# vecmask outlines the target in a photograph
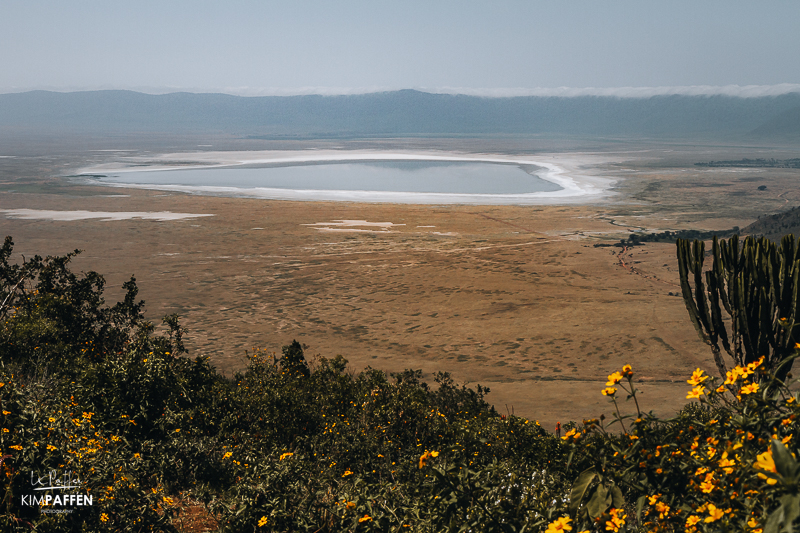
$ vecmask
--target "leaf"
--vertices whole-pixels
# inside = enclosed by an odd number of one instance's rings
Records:
[[[764,533],[781,533],[787,530],[785,527],[779,529],[780,525],[785,522],[785,510],[783,504],[770,514],[764,527]]]
[[[618,486],[614,486],[611,488],[612,504],[616,508],[620,509],[624,507],[624,500],[622,492]]]
[[[790,533],[794,532],[792,525],[800,514],[800,495],[787,494],[781,498],[782,506],[784,510],[784,524],[783,531]]]
[[[774,439],[771,444],[773,459],[775,463],[776,469],[779,474],[788,480],[794,477],[797,467],[797,461],[782,442]]]
[[[780,499],[782,505],[770,514],[764,528],[764,533],[793,533],[794,530],[792,524],[796,518],[800,515],[800,496],[796,495],[787,494]]]
[[[641,523],[641,514],[645,503],[647,499],[647,495],[642,495],[637,499],[636,506],[636,513],[637,521]]]
[[[580,474],[573,485],[570,496],[570,504],[568,508],[570,513],[574,515],[577,511],[584,496],[590,484],[598,474],[591,467]]]
[[[596,488],[594,493],[587,504],[587,510],[591,518],[594,519],[602,515],[607,510],[611,503],[611,495],[608,489],[604,485],[600,484]]]

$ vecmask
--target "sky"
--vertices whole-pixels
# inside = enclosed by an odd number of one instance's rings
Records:
[[[4,0],[0,20],[0,93],[35,89],[64,90],[127,89],[156,93],[181,91],[241,94],[342,94],[411,88],[430,91],[488,95],[596,93],[644,94],[667,91],[723,92],[753,94],[800,91],[800,1],[702,0],[484,0],[364,0],[190,0],[102,0]]]

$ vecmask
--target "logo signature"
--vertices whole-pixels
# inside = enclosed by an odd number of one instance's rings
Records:
[[[39,476],[31,471],[31,484],[34,491],[47,490],[63,490],[75,488],[79,488],[81,481],[77,477],[73,477],[73,473],[70,471],[65,472],[60,476],[56,470],[51,470],[46,476]]]

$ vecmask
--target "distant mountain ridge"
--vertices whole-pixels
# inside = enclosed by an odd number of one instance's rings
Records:
[[[665,95],[642,98],[622,98],[610,96],[554,96],[488,97],[428,93],[412,90],[350,95],[323,96],[317,95],[249,97],[220,94],[177,93],[153,95],[129,91],[110,90],[66,93],[38,91],[0,95],[0,131],[70,133],[222,133],[240,136],[358,136],[544,134],[670,138],[701,137],[717,139],[735,139],[751,137],[800,139],[800,93],[791,93],[775,96],[743,98],[719,95],[707,96]]]

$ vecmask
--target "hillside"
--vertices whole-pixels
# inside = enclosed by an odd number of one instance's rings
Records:
[[[718,139],[741,139],[761,135],[771,138],[782,135],[785,118],[800,109],[800,94],[755,98],[668,95],[645,98],[625,98],[592,96],[570,97],[521,97],[489,98],[461,95],[433,94],[410,90],[356,95],[322,96],[317,95],[249,97],[214,94],[179,93],[152,95],[126,91],[100,91],[65,93],[41,91],[0,95],[0,132],[37,133],[223,133],[237,136],[272,137],[545,134],[627,136],[658,138],[700,137]]]
[[[785,235],[789,234],[800,235],[800,207],[793,207],[792,209],[776,214],[760,216],[757,220],[742,230],[743,235],[753,235],[764,236],[774,241],[778,241]]]
[[[763,138],[800,138],[800,107],[795,107],[784,112],[768,121],[754,130],[753,134]]]

